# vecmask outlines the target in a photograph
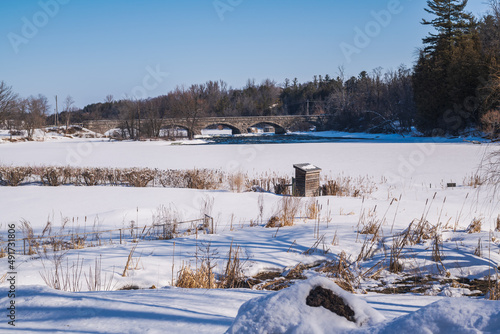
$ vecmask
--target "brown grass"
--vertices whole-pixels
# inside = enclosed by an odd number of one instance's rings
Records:
[[[242,287],[243,282],[244,278],[243,271],[243,266],[246,261],[241,261],[241,254],[242,250],[238,245],[234,245],[234,247],[232,242],[228,254],[228,259],[225,266],[224,274],[218,285],[219,288],[237,288]]]
[[[310,219],[317,219],[319,215],[320,211],[320,206],[318,202],[318,201],[313,198],[311,198],[307,204],[307,217]]]
[[[17,186],[24,182],[25,180],[29,179],[32,174],[32,167],[12,167],[0,166],[0,184],[10,186]]]
[[[487,293],[489,297],[488,299],[491,300],[500,300],[500,284],[498,280],[499,279],[494,280],[494,281],[490,279],[489,285],[491,286],[488,289]],[[497,275],[498,277],[498,272]]]
[[[78,185],[90,186],[103,185],[142,187],[158,187],[202,189],[226,189],[239,192],[250,190],[273,192],[280,195],[291,195],[291,181],[289,176],[285,176],[275,173],[266,173],[251,179],[245,174],[240,172],[232,173],[227,173],[217,169],[163,170],[144,168],[90,168],[50,166],[24,167],[12,167],[0,165],[0,185],[16,186],[33,182],[39,182],[44,186]],[[365,177],[352,178],[341,175],[333,179],[328,177],[322,178],[321,195],[348,196],[356,197],[376,191],[376,186],[372,179]]]
[[[24,219],[21,219],[20,224],[20,229],[23,234],[23,239],[25,239],[28,244],[28,255],[31,255],[36,253],[36,249],[38,245],[34,242],[34,232],[30,222]]]
[[[361,214],[360,222],[363,227],[362,228],[359,232],[361,234],[369,234],[373,235],[373,238],[378,238],[381,227],[384,220],[380,220],[376,219],[376,216],[375,211],[369,211],[367,215],[363,210],[362,216]]]
[[[476,188],[484,184],[485,181],[484,180],[482,176],[476,173],[475,174],[469,175],[465,177],[463,181],[463,185],[471,187]]]
[[[270,218],[265,226],[267,228],[273,228],[280,227],[280,221],[279,217],[275,216],[270,217]]]
[[[70,266],[67,260],[64,266],[64,260],[65,253],[57,254],[54,253],[49,259],[51,266],[46,265],[46,263],[42,258],[42,263],[43,269],[40,273],[41,276],[46,285],[54,289],[64,291],[77,292],[81,291],[81,277],[83,260],[77,259],[76,264],[75,262]]]
[[[188,265],[183,264],[179,272],[178,271],[177,279],[175,285],[177,287],[184,288],[197,289],[212,289],[217,288],[217,286],[214,273],[208,267],[205,263],[202,263],[200,267],[193,270],[188,263]]]
[[[350,292],[354,292],[354,282],[356,277],[350,269],[351,264],[348,259],[346,254],[343,250],[339,256],[338,260],[334,260],[330,262],[326,262],[324,265],[317,269],[317,271],[325,273],[331,278],[343,289]]]
[[[474,251],[474,255],[480,257],[482,257],[482,249],[481,238],[478,239],[478,244],[475,250]]]
[[[130,266],[132,259],[134,253],[137,246],[137,244],[135,244],[131,249],[131,251],[129,253],[126,264],[124,268],[124,270],[122,274],[122,277],[126,277],[127,276],[127,272],[130,268]]]
[[[481,232],[482,222],[482,218],[474,218],[470,225],[468,226],[466,230],[468,234],[475,233],[479,233]]]
[[[238,172],[239,173],[231,174],[229,177],[229,186],[231,191],[240,193],[241,192],[245,189],[245,181],[247,177],[244,173]]]
[[[436,226],[432,226],[427,220],[423,219],[418,219],[420,220],[415,219],[415,220],[411,222],[407,229],[403,233],[405,236],[405,245],[412,245],[419,244],[425,240],[429,240],[433,238],[436,234],[437,230]]]
[[[329,176],[325,176],[322,183],[323,183],[320,187],[320,192],[322,196],[342,196],[357,197],[369,194],[376,190],[377,188],[374,181],[367,177],[351,177],[340,175],[334,178],[330,178]]]
[[[280,201],[276,210],[274,216],[278,217],[279,223],[279,227],[290,226],[294,225],[295,218],[300,209],[301,198],[288,196],[284,196]]]

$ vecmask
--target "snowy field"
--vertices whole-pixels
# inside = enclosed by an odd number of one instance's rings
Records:
[[[294,333],[351,332],[399,333],[398,328],[417,333],[460,332],[500,332],[498,302],[486,301],[479,281],[496,274],[500,260],[500,232],[495,230],[500,211],[498,198],[490,186],[471,184],[471,177],[481,172],[480,165],[489,153],[499,149],[499,145],[456,140],[417,140],[392,136],[381,142],[369,140],[353,143],[302,143],[254,145],[174,145],[170,142],[111,142],[106,139],[82,139],[54,138],[45,142],[0,143],[0,165],[12,166],[144,167],[163,169],[208,168],[258,177],[272,174],[294,176],[293,163],[310,163],[322,168],[322,176],[351,177],[354,183],[369,184],[370,191],[358,197],[323,196],[315,199],[320,212],[313,218],[308,211],[313,203],[311,199],[302,199],[292,227],[264,228],[269,219],[278,213],[284,197],[269,193],[184,189],[155,187],[137,188],[118,186],[70,186],[46,187],[34,184],[15,187],[0,187],[0,228],[3,241],[7,239],[8,224],[16,224],[17,237],[22,239],[21,221],[29,221],[35,236],[43,234],[49,220],[54,235],[65,225],[65,231],[99,231],[151,225],[163,210],[180,222],[197,219],[207,214],[213,218],[215,234],[184,235],[174,239],[132,242],[128,239],[106,241],[106,235],[93,247],[65,250],[62,267],[81,266],[81,293],[64,292],[47,287],[44,280],[51,272],[53,257],[50,250],[44,254],[16,255],[16,327],[9,326],[3,315],[0,331],[17,330],[24,333],[55,332],[93,333],[199,333],[247,332],[286,331],[286,314],[303,313],[298,301],[283,293],[301,294],[310,281],[329,286],[319,278],[328,276],[317,267],[326,261],[339,261],[342,253],[352,265],[355,311],[365,312],[366,321],[329,328],[326,324],[337,321],[337,316],[313,309],[309,318],[318,318],[287,329]],[[250,278],[264,272],[278,272],[283,277],[300,263],[305,266],[301,275],[314,281],[294,280],[293,287],[277,292],[257,289],[183,289],[172,287],[182,266],[195,267],[211,246],[215,274],[223,274],[231,247],[240,246],[244,277]],[[399,259],[402,269],[398,274],[389,270],[390,250],[413,221],[416,226],[419,221],[426,221],[429,235],[439,236],[440,260],[434,258],[435,239],[424,238],[404,248]],[[86,283],[98,260],[101,277],[109,282],[110,291],[88,291]],[[5,256],[1,262],[0,306],[5,310],[10,300],[7,261]],[[252,312],[253,316],[268,320],[259,323],[243,310],[267,309],[267,314]],[[370,224],[380,227],[376,235],[359,233]],[[479,230],[472,234],[469,225],[474,221],[481,221]],[[392,291],[399,292],[404,285],[406,294],[381,294]],[[134,284],[140,290],[118,290]],[[462,309],[457,309],[453,298],[459,298]],[[249,300],[235,321],[239,307]],[[272,308],[285,304],[280,312]],[[418,277],[424,280],[405,284]],[[447,183],[456,183],[456,187],[447,187]]]

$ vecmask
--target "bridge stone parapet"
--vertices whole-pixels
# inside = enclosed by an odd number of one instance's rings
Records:
[[[296,125],[305,122],[315,126],[319,130],[325,130],[331,116],[321,115],[294,115],[292,116],[260,116],[238,117],[204,117],[198,118],[193,121],[193,119],[179,118],[168,118],[162,119],[162,127],[177,127],[184,128],[189,131],[192,131],[194,135],[199,135],[203,129],[215,125],[221,125],[232,129],[233,134],[241,134],[248,133],[248,129],[259,124],[264,124],[274,126],[276,133],[284,133]],[[84,122],[84,126],[90,130],[100,133],[104,133],[109,130],[120,127],[121,121],[117,120],[97,120],[95,121],[88,121]],[[146,120],[140,122],[145,124]]]

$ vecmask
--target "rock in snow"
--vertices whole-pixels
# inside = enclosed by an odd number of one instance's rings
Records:
[[[366,302],[350,293],[343,290],[330,280],[322,277],[317,277],[296,284],[291,287],[269,295],[250,300],[242,305],[235,320],[226,333],[337,333],[347,331],[366,326],[372,326],[384,320],[384,316],[370,306]],[[318,307],[308,306],[306,300],[317,287],[330,290],[346,304],[354,313],[351,321],[334,313],[330,310],[322,306]]]

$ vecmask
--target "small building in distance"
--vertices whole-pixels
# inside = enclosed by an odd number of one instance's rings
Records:
[[[303,163],[301,164],[294,164],[293,166],[295,169],[295,185],[293,193],[294,196],[309,197],[318,196],[320,188],[320,176],[321,168],[308,163]]]

